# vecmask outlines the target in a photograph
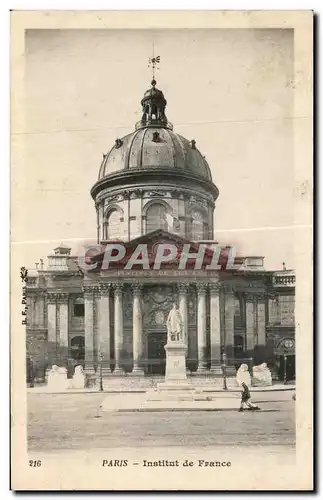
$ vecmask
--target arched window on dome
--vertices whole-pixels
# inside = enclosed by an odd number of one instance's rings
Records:
[[[202,211],[198,210],[194,210],[192,213],[192,239],[195,241],[202,240],[206,238],[206,224],[204,218],[204,214]]]
[[[168,230],[168,226],[166,217],[167,213],[167,208],[161,203],[156,202],[149,206],[146,212],[146,233],[149,233],[158,229],[162,229],[166,231]]]
[[[120,238],[122,217],[122,212],[116,209],[112,209],[108,214],[107,219],[106,217],[105,232],[105,239],[107,240],[111,240]]]

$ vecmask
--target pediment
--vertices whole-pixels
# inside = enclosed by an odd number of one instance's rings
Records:
[[[161,263],[162,269],[177,269],[183,255],[192,254],[192,258],[186,257],[185,265],[185,269],[195,269],[196,256],[199,251],[200,245],[204,243],[192,242],[178,235],[159,229],[127,242],[115,241],[110,241],[106,244],[102,246],[102,252],[98,252],[90,257],[87,262],[97,265],[90,272],[95,274],[104,270],[111,271],[119,269],[128,269],[131,263],[131,269],[137,270],[150,269],[156,269],[155,264],[160,259],[169,255],[169,259]],[[207,268],[211,263],[216,264],[212,259],[215,251],[203,245],[203,261],[201,264],[201,269]],[[217,263],[224,269],[228,259],[228,252],[231,247],[223,247],[223,250]],[[164,247],[161,251],[159,245],[163,244],[172,247],[171,249]],[[146,259],[147,266],[145,268],[142,261]],[[110,248],[106,245],[115,245],[115,248]],[[159,259],[155,260],[157,255],[159,255]],[[115,257],[115,262],[111,257]]]
[[[140,244],[145,244],[150,245],[148,244],[162,243],[162,242],[176,245],[177,244],[184,244],[190,243],[190,241],[180,236],[161,229],[156,230],[129,241],[126,245],[130,247],[139,245]]]

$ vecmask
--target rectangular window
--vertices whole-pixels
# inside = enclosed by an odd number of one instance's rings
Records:
[[[76,304],[78,303],[74,304],[74,316],[79,317],[84,317],[84,304]]]
[[[241,303],[240,298],[238,297],[236,297],[234,301],[234,327],[237,328],[241,327],[242,326]]]

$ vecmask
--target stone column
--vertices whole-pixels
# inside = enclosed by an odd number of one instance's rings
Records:
[[[115,283],[114,286],[114,339],[115,361],[115,365],[114,374],[123,374],[124,372],[120,365],[123,346],[123,293],[122,291],[123,287],[123,283]]]
[[[90,375],[94,375],[95,372],[94,367],[94,297],[95,287],[89,286],[84,288],[84,319],[85,341],[85,370],[86,374]]]
[[[37,315],[37,299],[36,295],[33,295],[31,298],[31,326],[38,326]]]
[[[227,355],[228,359],[234,358],[234,294],[233,289],[231,284],[227,284],[225,291],[225,352]]]
[[[58,294],[59,308],[59,356],[61,363],[67,366],[68,352],[68,295],[69,294],[65,293]]]
[[[198,365],[197,372],[201,373],[206,371],[207,367],[207,353],[206,320],[206,296],[207,284],[203,283],[197,283],[197,294],[198,298],[197,309],[197,330],[198,352]]]
[[[102,202],[97,205],[97,211],[98,217],[97,222],[99,227],[98,228],[98,234],[99,240],[98,238],[98,243],[103,240],[104,240],[104,202]]]
[[[246,297],[246,326],[247,350],[250,355],[251,355],[254,348],[254,339],[255,331],[254,324],[255,326],[254,316],[255,312],[254,303],[254,295],[247,292]]]
[[[225,290],[225,342],[224,351],[227,356],[227,366],[226,370],[227,376],[236,376],[236,371],[235,367],[233,363],[234,357],[234,295],[233,288],[231,283],[227,283]]]
[[[184,283],[178,283],[179,301],[179,311],[183,320],[183,335],[185,343],[188,349],[188,312],[187,299],[188,287],[189,287],[188,283],[182,282]]]
[[[56,363],[57,349],[57,332],[56,311],[57,307],[56,302],[56,293],[48,293],[47,298],[47,323],[48,335],[47,339],[48,363],[49,370],[52,366],[52,365]]]
[[[266,298],[264,294],[257,295],[257,344],[263,346],[267,345],[266,344]]]
[[[220,295],[221,283],[210,283],[210,332],[211,354],[211,370],[214,374],[218,375],[222,375],[222,370],[221,365],[222,361],[221,356],[221,343],[220,320]]]
[[[38,296],[38,309],[39,313],[38,318],[38,323],[41,328],[44,328],[45,324],[44,325],[45,309],[45,299],[43,294],[42,294]]]
[[[142,357],[143,347],[143,341],[142,337],[143,333],[142,329],[143,325],[141,305],[142,285],[138,283],[134,283],[133,286],[133,368],[132,373],[136,375],[144,375],[144,371],[140,365]]]
[[[109,373],[111,373],[110,360],[111,355],[110,350],[110,340],[111,336],[110,325],[110,292],[111,286],[108,282],[100,285],[100,297],[98,301],[98,341],[97,343],[99,352],[102,356],[102,372],[103,376]]]
[[[97,217],[97,243],[100,243],[100,220],[101,222],[100,213],[100,204],[96,204],[95,206]]]

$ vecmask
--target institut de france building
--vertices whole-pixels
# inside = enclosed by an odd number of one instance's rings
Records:
[[[266,362],[276,379],[293,378],[295,374],[295,333],[294,316],[295,274],[283,266],[282,271],[267,271],[264,267],[264,257],[239,256],[240,268],[235,270],[223,269],[210,271],[190,269],[180,270],[172,263],[160,270],[136,268],[130,270],[114,267],[108,269],[98,266],[91,272],[82,271],[70,248],[60,244],[48,258],[47,265],[41,259],[34,270],[28,270],[27,293],[27,374],[37,381],[43,380],[47,369],[54,364],[68,367],[70,377],[76,364],[83,364],[89,382],[97,378],[100,366],[105,380],[116,377],[153,380],[165,372],[166,319],[173,303],[177,303],[182,316],[187,347],[187,374],[192,377],[221,377],[224,354],[231,375],[242,362],[254,365]],[[175,132],[165,113],[166,99],[153,80],[142,98],[142,117],[132,133],[117,139],[109,153],[103,156],[97,180],[91,190],[97,216],[97,243],[103,245],[108,242],[123,242],[129,251],[144,243],[152,254],[157,243],[170,243],[180,248],[186,243],[205,242],[206,246],[215,239],[214,212],[219,192],[212,179],[210,167],[198,148],[198,141],[186,139]]]

